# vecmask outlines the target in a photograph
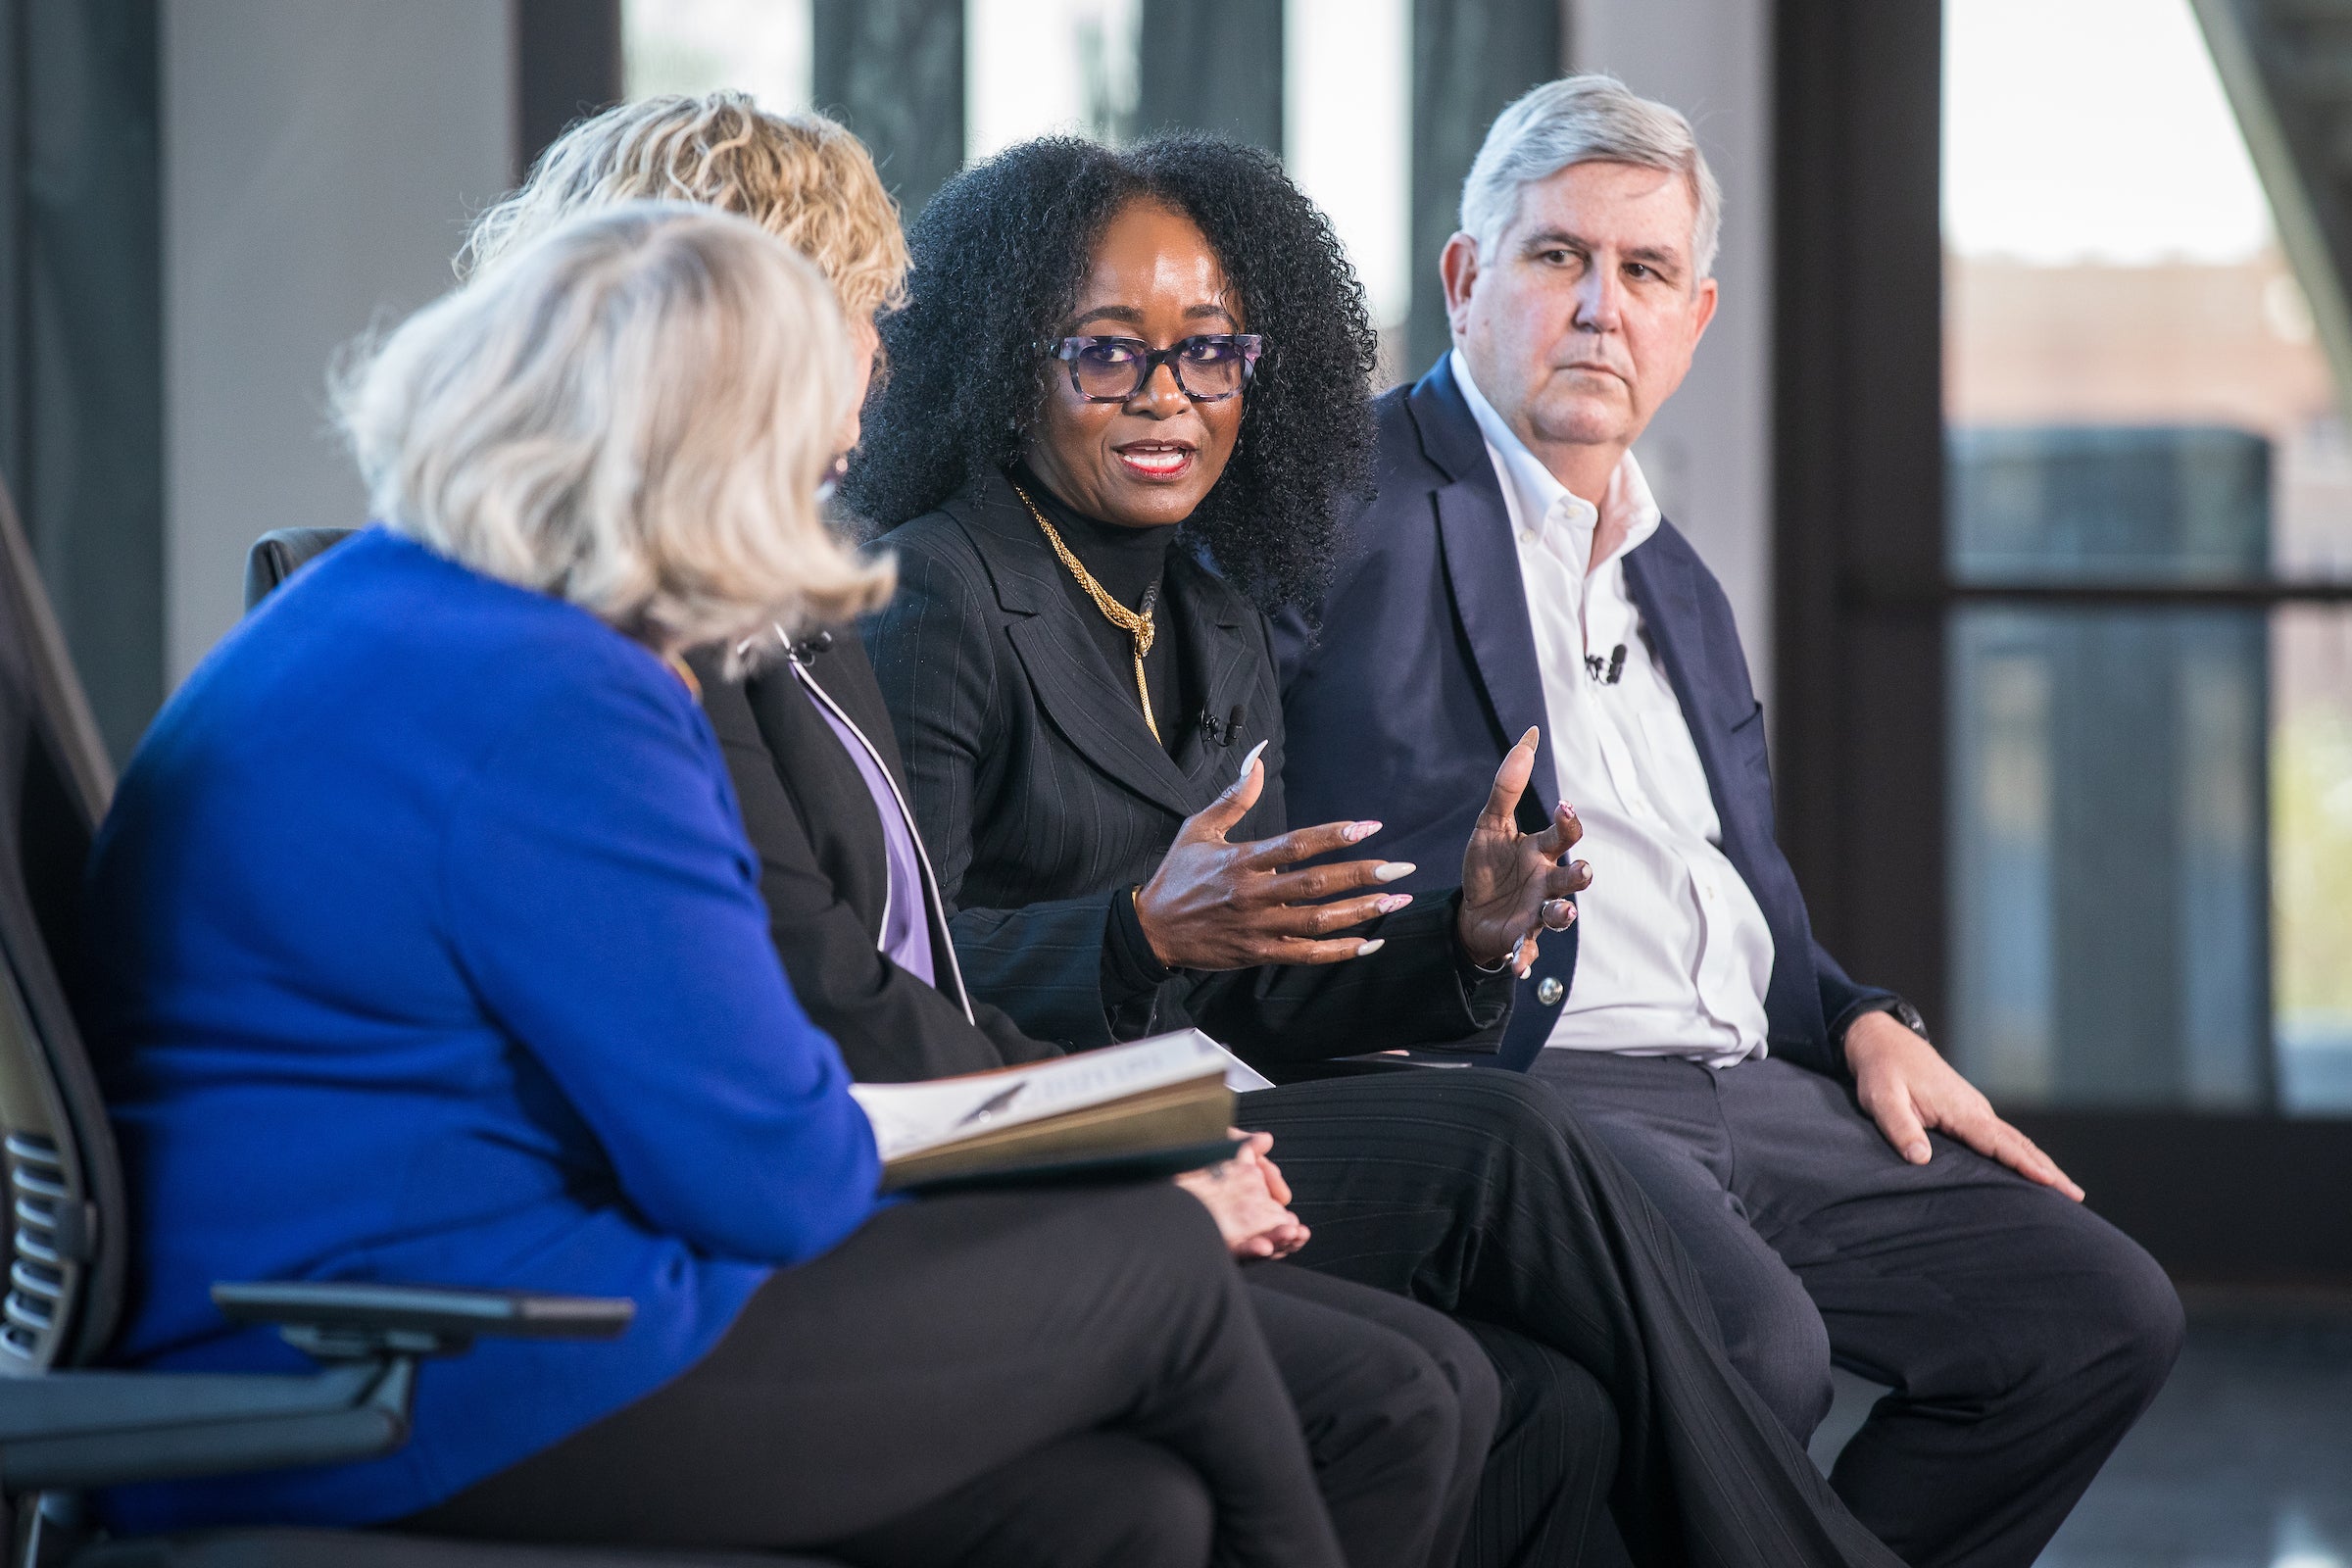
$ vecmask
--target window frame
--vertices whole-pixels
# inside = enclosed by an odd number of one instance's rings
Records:
[[[1825,0],[1776,9],[1775,33],[1774,549],[1777,642],[1776,786],[1781,838],[1805,891],[1817,936],[1858,979],[1898,989],[1934,1021],[1948,1015],[1946,622],[1974,605],[2230,608],[2352,605],[2352,582],[2032,583],[1954,579],[1945,555],[1941,191],[1942,6],[1935,0]],[[2090,1190],[2092,1205],[2135,1236],[2180,1278],[2352,1283],[2352,1210],[2280,1201],[2292,1192],[2324,1189],[2352,1159],[2352,1120],[2169,1110],[2016,1110],[2006,1112]]]

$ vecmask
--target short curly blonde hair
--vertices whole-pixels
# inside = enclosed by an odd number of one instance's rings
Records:
[[[868,320],[903,304],[909,258],[897,205],[882,185],[869,152],[849,129],[820,114],[768,114],[741,91],[719,90],[697,96],[662,96],[617,106],[571,126],[540,157],[523,185],[478,217],[456,263],[463,277],[581,210],[631,198],[690,201],[745,216],[815,263],[833,286],[845,315],[852,321]]]
[[[561,221],[406,320],[342,375],[335,406],[380,521],[476,571],[572,603],[664,655],[714,643],[740,651],[770,628],[842,621],[881,605],[895,578],[891,562],[861,562],[821,521],[815,493],[854,389],[848,339],[830,282],[808,261],[740,217],[682,202],[625,201]]]

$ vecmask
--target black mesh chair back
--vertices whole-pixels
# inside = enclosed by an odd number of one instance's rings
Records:
[[[112,793],[112,770],[7,492],[0,485],[0,1147],[4,1147],[10,1213],[10,1268],[0,1310],[0,1376],[24,1376],[93,1361],[113,1332],[121,1305],[125,1253],[125,1213],[121,1170],[99,1092],[73,1019],[61,975],[72,971],[79,878],[93,834]]]
[[[356,530],[341,528],[289,528],[270,531],[255,542],[247,555],[244,591],[246,608],[249,612],[305,564],[350,536]]]
[[[514,1322],[482,1315],[510,1302],[500,1293],[327,1282],[237,1287],[247,1298],[285,1297],[258,1320],[401,1338],[378,1362],[328,1359],[317,1373],[236,1375],[61,1370],[91,1364],[107,1347],[121,1310],[128,1226],[118,1152],[60,975],[72,965],[80,874],[114,778],[14,511],[0,486],[0,1121],[10,1200],[11,1268],[0,1305],[0,1544],[6,1568],[840,1568],[815,1557],[723,1552],[651,1551],[481,1544],[372,1532],[243,1528],[110,1541],[92,1532],[76,1498],[83,1490],[136,1480],[374,1457],[405,1441],[413,1364],[419,1354],[461,1352],[476,1333],[609,1339],[628,1322],[629,1302],[531,1297]],[[221,1463],[223,1449],[269,1457]],[[396,1401],[381,1396],[394,1377],[403,1392]]]

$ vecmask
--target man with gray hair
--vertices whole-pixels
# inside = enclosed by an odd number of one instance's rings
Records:
[[[2178,1297],[2144,1251],[2080,1204],[2081,1191],[1944,1061],[1902,998],[1854,982],[1814,939],[1792,871],[1775,842],[1764,726],[1727,598],[1688,541],[1661,516],[1631,447],[1684,376],[1715,309],[1720,192],[1684,116],[1598,75],[1538,86],[1497,118],[1470,173],[1443,265],[1453,349],[1415,385],[1380,399],[1378,495],[1353,520],[1321,604],[1278,626],[1290,750],[1284,782],[1300,820],[1380,819],[1389,857],[1441,869],[1472,825],[1462,806],[1523,733],[1543,735],[1521,820],[1539,826],[1561,800],[1577,808],[1594,884],[1580,898],[1574,944],[1548,943],[1520,989],[1502,1058],[1549,1083],[1658,1201],[1704,1276],[1731,1356],[1800,1442],[1829,1410],[1833,1361],[1893,1387],[1839,1457],[1832,1480],[1851,1509],[1915,1568],[2026,1568],[2170,1371],[2182,1332]]]

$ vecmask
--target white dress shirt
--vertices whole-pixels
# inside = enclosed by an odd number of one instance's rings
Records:
[[[1487,403],[1457,350],[1450,367],[1486,441],[1509,513],[1544,692],[1546,729],[1561,798],[1575,807],[1586,831],[1576,854],[1593,867],[1593,885],[1579,897],[1579,952],[1572,985],[1546,1044],[1547,1048],[1688,1056],[1721,1067],[1766,1053],[1765,998],[1775,954],[1772,934],[1751,891],[1721,850],[1721,824],[1680,703],[1655,656],[1626,587],[1622,559],[1658,529],[1660,513],[1633,455],[1624,457],[1598,506],[1569,493]],[[1603,512],[1626,522],[1625,538],[1606,559],[1588,571],[1595,529]],[[1613,684],[1594,675],[1587,659],[1606,667],[1622,645],[1623,671]]]

